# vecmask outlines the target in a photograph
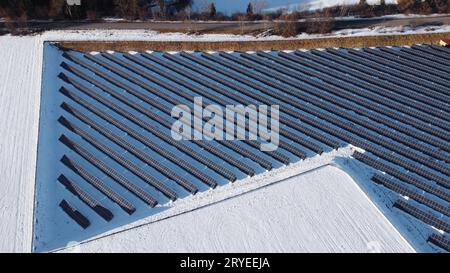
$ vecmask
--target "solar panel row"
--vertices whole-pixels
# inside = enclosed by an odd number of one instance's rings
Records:
[[[156,199],[154,198],[132,182],[127,179],[112,168],[96,157],[87,151],[86,149],[70,140],[64,135],[60,136],[60,141],[65,144],[85,159],[91,164],[108,176],[146,203],[152,207],[154,207],[157,203]],[[57,120],[66,127],[73,131],[76,130],[68,120],[63,117],[61,117]]]
[[[399,73],[387,73],[390,71],[389,68],[368,62],[366,59],[358,57],[354,55],[347,54],[339,50],[335,49],[327,49],[327,51],[337,56],[339,56],[355,64],[363,66],[366,70],[371,71],[374,73],[378,73],[378,76],[391,82],[403,87],[408,88],[417,96],[423,98],[427,98],[429,101],[434,102],[441,107],[442,110],[450,109],[449,108],[448,102],[445,97],[443,99],[441,94],[439,92],[439,90],[430,90],[430,86],[424,87],[418,84],[420,83],[424,85],[423,81],[416,80],[417,83],[412,82],[409,76]],[[441,98],[438,96],[441,95]]]
[[[60,139],[71,150],[60,160],[83,180],[71,180],[63,172],[58,181],[105,220],[110,221],[113,217],[111,211],[102,205],[78,183],[86,181],[130,214],[137,208],[132,204],[97,177],[93,167],[152,207],[157,204],[156,199],[138,186],[139,182],[145,182],[170,199],[174,200],[179,196],[173,187],[176,183],[194,195],[198,190],[197,180],[212,188],[218,185],[217,175],[231,181],[237,180],[236,171],[252,176],[258,168],[255,163],[270,171],[275,161],[285,164],[291,163],[294,156],[305,160],[312,152],[321,154],[327,146],[337,149],[346,142],[363,149],[367,153],[353,153],[356,159],[387,175],[377,173],[372,177],[373,181],[414,201],[406,202],[400,200],[394,205],[425,223],[448,231],[450,192],[450,144],[450,95],[447,69],[440,67],[450,56],[449,52],[429,46],[415,46],[410,49],[329,49],[325,51],[295,52],[217,53],[112,53],[86,54],[66,51],[61,67],[65,70],[58,75],[64,81],[60,91],[63,96],[61,107],[65,112],[59,119],[60,123],[72,132],[63,132]],[[170,132],[174,120],[171,106],[195,102],[194,97],[202,96],[205,104],[280,105],[281,138],[278,151],[260,151],[263,140],[225,141],[192,141],[188,143],[172,139]],[[237,118],[245,122],[237,124],[239,130],[253,130],[258,118],[238,109]],[[187,121],[179,120],[196,132],[201,132],[213,139],[213,134],[201,128],[209,119],[194,111],[194,120],[200,120],[200,127]],[[418,64],[413,66],[412,58],[419,58]],[[225,126],[219,124],[217,129],[224,131]],[[440,59],[433,64],[430,57]],[[421,209],[429,207],[430,213]],[[117,171],[111,164],[119,166]],[[262,138],[269,137],[264,132]]]
[[[388,100],[383,96],[366,91],[369,89],[377,89],[377,93],[384,93],[384,91],[357,78],[352,78],[344,74],[338,73],[334,70],[325,68],[323,66],[296,56],[292,54],[288,54],[280,51],[277,55],[292,62],[283,62],[281,59],[269,54],[264,55],[279,63],[298,71],[322,80],[328,83],[342,88],[340,92],[336,92],[334,88],[325,90],[331,92],[336,96],[340,96],[379,113],[386,115],[391,118],[405,123],[447,140],[450,140],[450,135],[447,130],[450,130],[450,123],[443,121],[423,112],[407,107],[403,104]],[[438,130],[430,126],[429,123],[439,127],[446,130]],[[408,114],[403,116],[400,112]],[[424,122],[418,122],[415,118]],[[320,71],[320,73],[315,72]]]
[[[377,170],[384,172],[395,177],[400,180],[404,182],[412,185],[427,192],[436,196],[450,203],[450,193],[437,187],[430,185],[427,181],[407,173],[391,166],[385,163],[380,160],[373,157],[365,153],[355,152],[353,155],[354,158]]]
[[[103,182],[97,177],[93,175],[78,163],[70,159],[68,156],[64,155],[60,161],[66,166],[81,177],[87,182],[97,189],[99,191],[118,205],[126,212],[129,214],[135,213],[135,207],[128,201]],[[71,141],[63,135],[60,139],[61,142],[65,144],[69,147],[71,146]]]
[[[339,57],[330,56],[330,58],[325,58],[320,52],[313,51],[311,52],[316,52],[316,55],[309,53],[305,53],[297,51],[293,54],[331,68],[337,72],[341,73],[345,76],[352,76],[348,79],[356,78],[367,83],[366,90],[395,101],[408,106],[412,108],[429,114],[434,117],[437,117],[446,121],[450,121],[450,114],[435,108],[427,103],[428,102],[419,101],[411,97],[411,92],[407,89],[394,85],[386,81],[381,80],[374,75],[366,73],[364,70],[360,70],[348,67],[340,61]],[[322,54],[327,54],[325,51]]]
[[[425,196],[407,188],[392,180],[383,175],[377,173],[371,178],[375,183],[381,184],[394,191],[404,196],[414,199],[414,200],[427,206],[447,216],[450,216],[450,208],[443,205],[437,202],[426,197]]]
[[[344,57],[326,52],[315,50],[311,50],[311,53],[324,58],[328,59],[330,61],[336,62],[352,68],[354,70],[363,71],[371,76],[364,76],[365,79],[370,79],[371,82],[375,82],[379,85],[413,99],[417,100],[434,108],[439,111],[433,113],[440,117],[445,117],[448,121],[448,105],[442,103],[442,102],[432,98],[430,98],[420,93],[414,92],[409,83],[405,81],[400,82],[393,76],[386,74],[380,73],[380,71],[372,69],[360,64],[352,62]],[[426,92],[425,90],[422,92]],[[438,114],[443,113],[440,115]]]
[[[395,207],[411,215],[427,224],[428,224],[438,229],[442,230],[446,232],[450,232],[450,224],[449,224],[426,212],[420,209],[413,205],[409,204],[410,203],[399,199],[394,203],[394,207]]]
[[[173,123],[129,99],[125,96],[111,89],[83,73],[79,70],[63,62],[61,66],[83,79],[93,84],[115,98],[119,100],[128,106],[136,110],[159,123],[169,129],[170,129]],[[202,157],[181,143],[166,137],[166,134],[161,132],[156,128],[138,119],[134,120],[131,120],[148,131],[158,136],[163,140],[170,141],[170,144],[179,148],[194,158],[204,163],[209,160],[205,157]],[[249,175],[254,175],[254,170],[244,163],[236,160],[227,154],[219,152],[216,148],[210,145],[206,142],[195,142],[197,145],[224,160]],[[171,110],[142,93],[127,86],[119,82],[115,83],[118,85],[129,93],[157,108],[170,116]],[[88,89],[78,82],[62,73],[59,76],[68,83],[85,92],[89,92],[89,89]],[[207,166],[233,181],[235,175],[230,175],[230,172],[224,171],[213,164]],[[97,70],[98,75],[107,79],[110,77]],[[166,98],[164,93],[157,93],[162,97]],[[106,102],[104,99],[99,102]],[[112,109],[119,109],[117,106]],[[180,102],[175,104],[182,104]]]
[[[333,113],[341,116],[346,119],[350,120],[381,134],[405,144],[413,148],[428,154],[433,153],[433,156],[439,159],[449,161],[448,157],[442,155],[426,146],[423,146],[415,142],[413,142],[402,136],[378,126],[370,121],[361,119],[360,117],[344,111],[341,108],[334,105],[339,103],[339,106],[350,108],[355,111],[357,109],[344,101],[340,101],[336,98],[331,98],[327,95],[316,92],[313,88],[303,85],[297,85],[297,88],[301,87],[301,89],[309,93],[309,96],[299,92],[293,93],[294,96],[302,100],[310,102]],[[383,122],[384,125],[389,126],[413,137],[427,142],[432,145],[450,151],[450,147],[445,143],[436,139],[431,138],[423,133],[418,133],[417,131],[374,114],[363,109],[359,108],[361,111],[366,112],[366,116],[379,122]],[[295,100],[291,97],[284,97],[276,96],[277,98],[282,99],[295,107],[302,110],[325,119],[324,115],[327,115],[320,111],[314,111],[308,107],[302,106]],[[283,80],[283,77],[277,77],[273,70],[268,70],[261,66],[257,67],[253,64],[243,62],[248,66],[261,72],[269,76],[275,77],[279,80]],[[291,83],[292,79],[285,79],[284,82],[293,86],[296,86],[296,85]],[[270,67],[281,71],[286,70],[271,64]],[[328,98],[329,104],[317,98],[316,95],[326,99]],[[292,115],[298,114],[299,113],[293,110],[288,112]],[[278,88],[283,91],[289,92],[289,90],[284,88]],[[327,88],[318,83],[322,90]],[[262,62],[262,61],[252,57],[252,60]],[[292,73],[288,75],[296,77]],[[269,66],[269,64],[264,65]]]
[[[436,245],[449,252],[450,252],[450,240],[446,237],[442,235],[433,234],[429,236],[428,241]]]
[[[113,216],[112,212],[95,199],[79,186],[73,182],[71,181],[63,175],[60,175],[57,180],[63,185],[64,185],[66,189],[76,196],[93,210],[100,216],[104,219],[109,222],[113,219]]]
[[[390,68],[386,71],[388,71],[392,74],[402,73],[403,77],[407,77],[411,80],[418,84],[425,84],[425,86],[438,86],[439,92],[444,94],[449,95],[450,93],[446,91],[445,87],[450,87],[450,84],[445,81],[441,81],[442,78],[429,73],[424,72],[413,67],[409,67],[402,64],[391,61],[385,58],[382,58],[375,55],[370,54],[362,50],[349,49],[348,52],[357,56],[365,59],[371,62],[374,62],[381,65],[385,68]]]
[[[364,48],[363,51],[382,58],[388,60],[392,61],[392,62],[404,65],[407,67],[413,67],[413,68],[421,71],[422,73],[434,75],[434,76],[450,80],[450,76],[446,73],[442,73],[441,71],[438,71],[431,69],[428,67],[419,63],[415,62],[405,59],[400,58],[397,56],[387,53],[381,51],[376,49],[368,48]]]
[[[143,70],[133,66],[127,64],[126,68],[143,77],[173,92],[181,97],[183,97],[190,101],[194,101],[194,96],[191,95],[176,88],[165,81],[152,76],[150,74],[143,72]],[[228,147],[232,146],[234,150],[235,150],[261,165],[263,167],[268,170],[272,169],[272,164],[248,150],[229,142],[226,144]],[[137,81],[135,77],[128,76],[127,74],[98,59],[99,58],[90,57],[86,57],[106,67],[110,70],[114,72],[139,85],[139,81]],[[209,93],[206,90],[203,90],[202,95]],[[212,137],[212,135],[207,135],[208,137]],[[159,71],[159,70],[155,68],[155,71]],[[211,97],[215,97],[215,96],[211,94]],[[146,90],[154,91],[150,89]],[[220,100],[219,98],[216,99]],[[275,154],[278,155],[278,153]]]

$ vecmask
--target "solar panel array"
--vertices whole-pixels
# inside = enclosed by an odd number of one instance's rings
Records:
[[[424,227],[432,227],[449,233],[450,175],[450,70],[446,65],[450,59],[450,52],[429,44],[410,47],[350,49],[334,49],[286,52],[225,53],[183,52],[172,54],[160,52],[146,52],[130,53],[106,52],[97,54],[65,51],[60,64],[58,102],[59,142],[67,148],[60,161],[66,168],[58,174],[60,185],[77,198],[72,200],[73,206],[66,202],[61,206],[68,215],[84,228],[99,219],[86,219],[73,207],[85,204],[106,221],[112,221],[118,212],[94,197],[91,186],[103,196],[129,215],[141,209],[141,201],[150,209],[161,203],[251,176],[350,144],[365,149],[364,153],[356,152],[353,157],[376,170],[372,180],[380,187],[385,187],[399,196],[393,207],[423,223]],[[280,105],[280,142],[277,151],[261,151],[262,140],[174,141],[169,130],[175,120],[170,114],[175,105],[194,105],[194,97],[202,96],[204,105]],[[239,129],[248,129],[256,117],[241,112],[237,115],[246,120]],[[430,242],[445,249],[446,240],[432,235]],[[193,118],[204,124],[207,118],[195,113]],[[184,121],[196,134],[202,129]]]

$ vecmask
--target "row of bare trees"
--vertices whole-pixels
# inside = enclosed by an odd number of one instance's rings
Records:
[[[398,4],[386,4],[385,0],[380,0],[378,5],[369,5],[366,0],[359,0],[359,4],[336,6],[315,11],[311,11],[300,4],[298,11],[287,12],[282,10],[267,12],[267,0],[249,0],[246,11],[226,15],[218,11],[211,0],[82,0],[82,6],[68,7],[65,0],[0,0],[0,17],[16,21],[26,21],[30,19],[95,19],[107,16],[115,16],[132,20],[153,18],[163,20],[232,20],[236,21],[263,20],[281,20],[292,21],[296,18],[325,18],[345,16],[352,16],[369,17],[401,13],[419,13],[423,14],[438,13],[450,13],[450,0],[398,0]],[[196,9],[191,8],[194,1]]]
[[[15,20],[40,19],[95,19],[107,16],[112,16],[130,19],[140,19],[155,18],[164,19],[182,11],[191,6],[193,0],[97,0],[82,0],[80,6],[68,6],[66,0],[0,0],[0,17],[9,18]]]

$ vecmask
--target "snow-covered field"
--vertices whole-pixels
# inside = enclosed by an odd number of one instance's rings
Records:
[[[40,37],[14,37],[2,36],[0,42],[0,163],[0,252],[27,252],[31,251],[34,194],[35,166],[37,147],[39,100],[41,83],[42,43]]]
[[[367,197],[353,180],[344,172],[336,167],[328,165],[251,192],[190,212],[119,233],[63,250],[69,252],[232,252],[414,252],[414,250]]]

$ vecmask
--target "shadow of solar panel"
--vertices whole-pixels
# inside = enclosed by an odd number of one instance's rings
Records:
[[[77,223],[84,229],[88,228],[90,225],[90,221],[82,214],[72,206],[65,200],[62,200],[59,205],[65,213]]]

